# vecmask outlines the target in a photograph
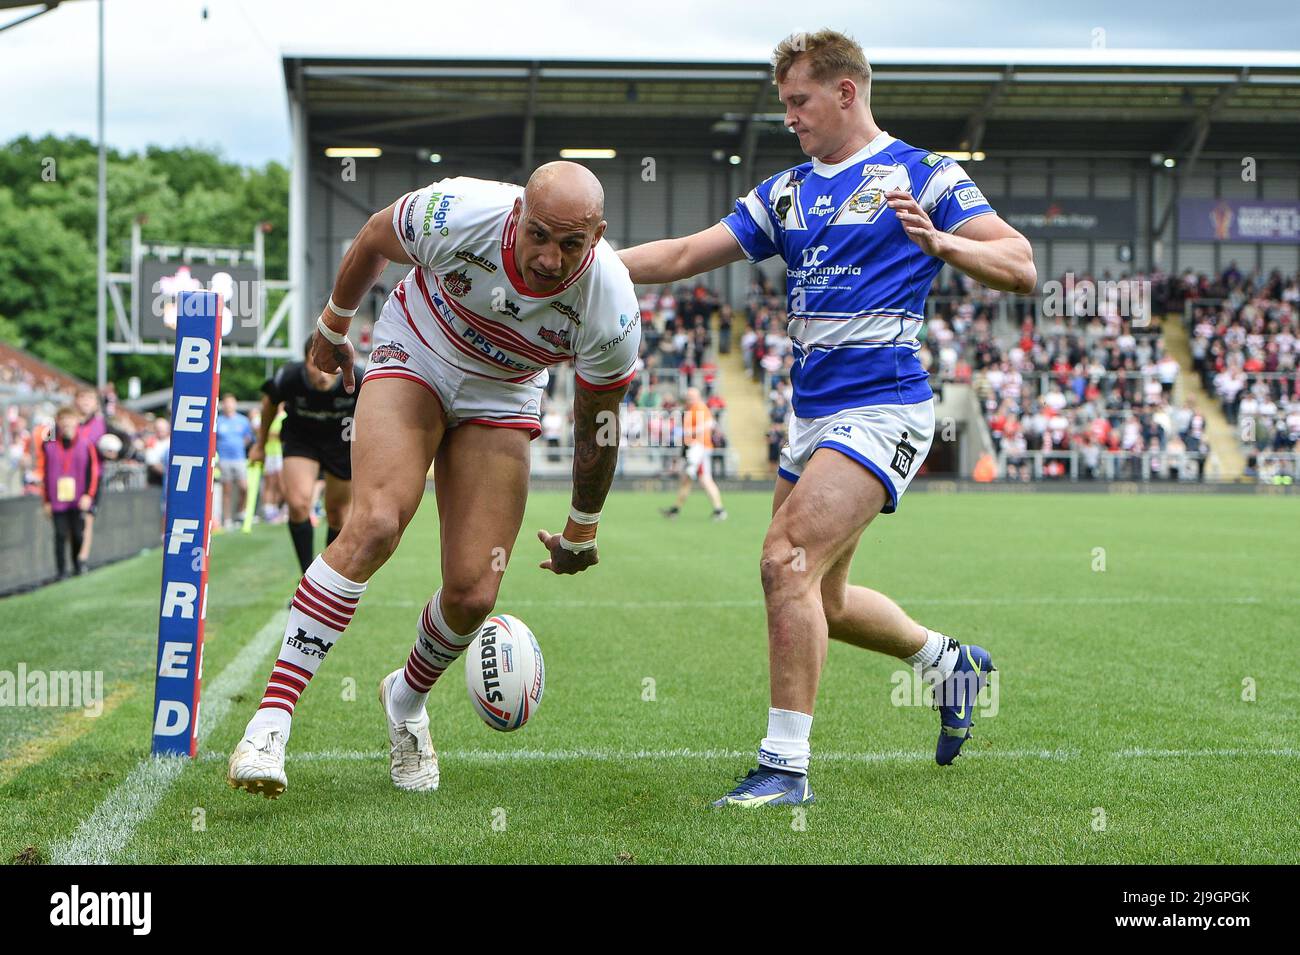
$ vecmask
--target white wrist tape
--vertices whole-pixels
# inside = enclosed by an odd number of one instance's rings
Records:
[[[342,308],[335,303],[331,296],[328,301],[327,306],[333,312],[341,317],[345,317],[349,318],[355,316],[360,306],[349,309]]]
[[[601,512],[584,512],[571,507],[569,517],[575,523],[581,525],[590,525],[597,524],[601,517]]]
[[[595,539],[583,542],[571,542],[561,535],[559,543],[562,548],[572,553],[581,553],[595,549],[597,544]]]
[[[327,341],[334,345],[340,345],[349,339],[347,335],[336,332],[324,323],[323,318],[318,318],[317,323],[317,329],[319,334]]]

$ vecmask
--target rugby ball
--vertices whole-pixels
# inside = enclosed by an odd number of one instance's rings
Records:
[[[476,713],[490,728],[503,732],[515,731],[534,714],[540,705],[544,690],[545,672],[542,652],[531,630],[519,618],[501,613],[487,620],[465,653],[465,675],[468,695]]]

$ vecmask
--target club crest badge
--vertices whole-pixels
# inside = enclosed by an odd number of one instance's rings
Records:
[[[472,286],[472,278],[463,270],[455,270],[444,277],[443,283],[449,293],[457,298],[462,297],[469,292]]]

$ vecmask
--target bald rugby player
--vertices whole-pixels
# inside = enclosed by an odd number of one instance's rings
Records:
[[[285,752],[295,707],[318,667],[349,625],[372,575],[388,560],[420,503],[432,462],[440,526],[441,585],[418,617],[413,647],[404,663],[381,681],[379,693],[391,745],[390,778],[399,789],[436,790],[440,777],[424,701],[436,681],[473,640],[498,599],[502,548],[507,560],[524,516],[530,469],[529,442],[540,434],[539,408],[549,366],[573,360],[577,383],[574,410],[575,453],[571,510],[562,534],[538,531],[549,556],[540,567],[556,574],[576,574],[597,563],[597,525],[618,459],[617,411],[639,351],[639,306],[627,270],[604,240],[603,189],[592,172],[574,163],[556,162],[538,167],[525,187],[470,178],[449,178],[408,194],[369,218],[344,257],[312,341],[311,362],[325,372],[341,371],[348,391],[354,388],[353,349],[345,334],[358,304],[391,261],[414,266],[385,303],[359,391],[352,451],[353,502],[341,533],[308,568],[294,593],[282,647],[261,703],[229,761],[229,785],[275,798],[286,789]]]

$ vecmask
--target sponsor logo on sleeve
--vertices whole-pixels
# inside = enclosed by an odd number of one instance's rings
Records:
[[[453,202],[457,197],[453,194],[447,194],[436,192],[431,192],[425,210],[423,222],[423,234],[428,237],[436,226],[439,235],[445,236],[449,234],[448,222],[449,214]]]
[[[413,221],[414,213],[416,202],[412,201],[407,204],[404,215],[403,230],[405,237],[408,242],[414,242],[416,237]]]
[[[633,330],[638,327],[640,320],[640,314],[636,313],[630,316],[626,314],[620,314],[619,319],[621,333],[616,337],[600,345],[600,351],[604,352],[621,344]]]
[[[968,210],[974,207],[987,204],[987,201],[978,187],[973,185],[958,188],[955,193],[955,197],[960,207],[964,210]]]
[[[922,159],[922,162],[928,166],[933,167],[937,166],[942,161],[942,157],[937,154],[931,153]]]

